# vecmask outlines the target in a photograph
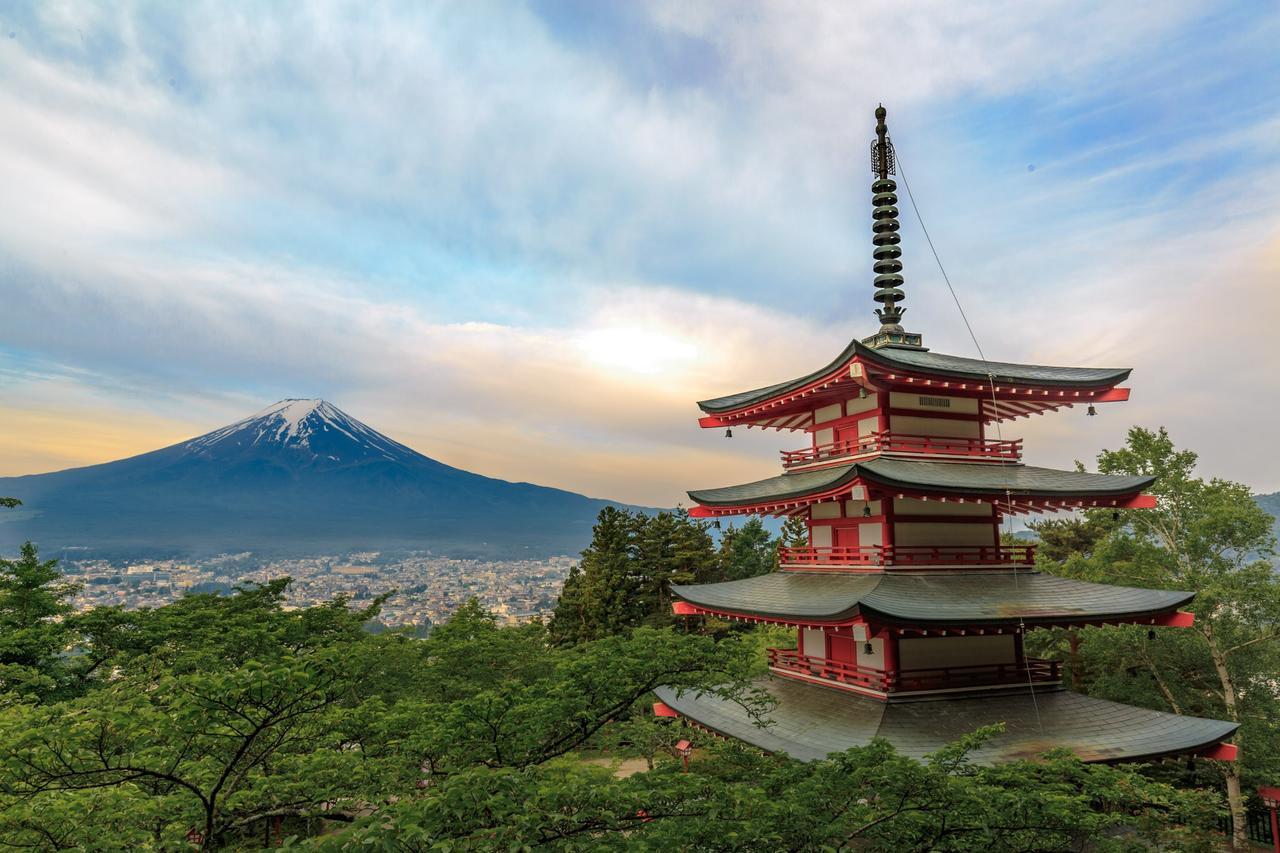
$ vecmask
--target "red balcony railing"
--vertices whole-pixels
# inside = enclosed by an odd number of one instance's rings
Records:
[[[890,672],[803,654],[794,649],[769,648],[768,653],[769,668],[860,687],[884,693],[957,689],[1005,685],[1038,684],[1055,684],[1061,681],[1061,662],[1054,660],[1027,658],[1024,663],[987,664],[904,670]]]
[[[908,567],[943,567],[961,565],[996,566],[1029,566],[1034,564],[1035,545],[961,546],[895,546],[870,545],[822,547],[805,546],[793,547],[779,546],[779,563],[785,567],[883,567],[887,566]]]
[[[1021,456],[1022,439],[995,440],[907,435],[883,431],[852,439],[847,439],[800,450],[781,452],[783,467],[788,468],[815,464],[842,457],[878,453],[900,453],[917,455],[962,457],[968,459],[1018,460]]]
[[[882,670],[801,654],[795,649],[768,648],[768,664],[770,668],[781,670],[853,685],[881,692],[887,692],[890,688],[889,673]]]

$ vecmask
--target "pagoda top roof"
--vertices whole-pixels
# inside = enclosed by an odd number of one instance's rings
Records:
[[[1030,365],[991,361],[937,353],[922,349],[890,346],[874,348],[855,339],[829,364],[805,376],[761,388],[698,402],[699,407],[708,414],[717,414],[757,404],[802,388],[839,370],[855,358],[888,368],[965,381],[987,382],[990,377],[997,383],[1031,385],[1044,388],[1075,389],[1111,387],[1125,380],[1131,373],[1132,368],[1095,368]]]
[[[1005,728],[971,753],[972,761],[987,765],[1036,757],[1053,748],[1067,748],[1086,762],[1131,761],[1210,749],[1236,732],[1237,723],[1171,714],[1129,706],[1062,690],[1032,694],[1027,689],[990,695],[889,702],[831,688],[787,679],[767,677],[756,682],[778,701],[768,716],[773,724],[762,728],[739,704],[719,697],[661,687],[655,691],[659,699],[680,714],[717,733],[742,740],[768,752],[784,754],[801,761],[821,760],[831,753],[866,745],[876,736],[888,740],[900,754],[919,760],[979,727],[1003,722]]]
[[[1135,495],[1152,484],[1156,477],[1110,475],[1010,464],[917,461],[879,457],[868,460],[810,471],[796,471],[745,484],[687,492],[690,498],[699,504],[713,507],[748,506],[827,494],[859,479],[894,489],[917,492],[999,496],[1049,498],[1058,497]]]
[[[724,583],[672,586],[673,593],[682,600],[707,610],[801,623],[837,623],[850,621],[856,616],[914,625],[994,625],[1010,623],[1065,624],[1099,621],[1126,621],[1166,614],[1191,601],[1195,593],[1096,584],[1039,573],[958,573],[910,574],[891,572],[872,574],[785,571]]]

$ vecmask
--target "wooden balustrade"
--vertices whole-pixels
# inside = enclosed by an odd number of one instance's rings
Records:
[[[883,567],[887,566],[932,568],[962,565],[997,566],[1029,566],[1034,564],[1035,545],[961,546],[919,546],[870,545],[866,546],[779,546],[779,563],[785,567],[835,566],[840,567]]]
[[[1027,658],[1023,663],[985,664],[891,671],[886,671],[799,653],[796,649],[769,648],[767,652],[769,668],[860,687],[884,693],[959,689],[970,687],[1010,686],[1030,683],[1040,685],[1055,684],[1061,681],[1061,661]]]
[[[781,452],[783,467],[788,468],[816,464],[841,457],[879,453],[897,453],[936,456],[962,457],[968,459],[1017,460],[1021,458],[1022,439],[997,440],[925,436],[882,431],[852,439],[846,439],[799,450]]]

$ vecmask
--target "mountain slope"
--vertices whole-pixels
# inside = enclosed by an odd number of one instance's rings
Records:
[[[556,489],[489,478],[445,465],[390,439],[322,400],[284,400],[236,423],[176,445],[115,462],[44,474],[0,479],[0,493],[24,500],[21,510],[0,515],[0,551],[9,552],[27,538],[48,550],[81,546],[100,556],[193,556],[232,551],[295,555],[357,549],[421,548],[458,555],[538,556],[579,551],[589,540],[592,521],[607,502]]]

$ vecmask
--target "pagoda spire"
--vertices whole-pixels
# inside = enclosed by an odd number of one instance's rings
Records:
[[[883,305],[875,312],[881,323],[879,333],[863,341],[872,346],[893,345],[919,347],[921,342],[920,335],[905,333],[900,323],[905,310],[900,304],[904,298],[902,269],[896,187],[896,182],[889,176],[896,173],[896,159],[885,121],[887,113],[882,104],[875,109],[876,125],[876,137],[871,146],[871,165],[875,177],[872,183],[874,264],[875,301]]]

